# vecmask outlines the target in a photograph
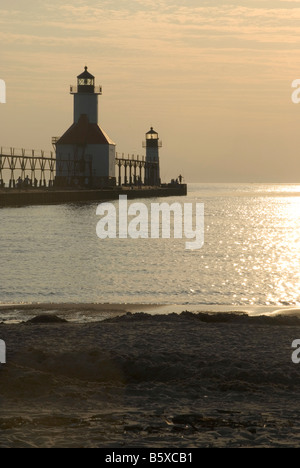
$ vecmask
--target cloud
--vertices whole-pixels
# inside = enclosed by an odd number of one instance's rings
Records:
[[[274,48],[276,50],[298,47],[299,41],[298,27],[300,16],[300,8],[290,8],[291,3],[284,0],[277,1],[275,5],[290,5],[285,7],[271,7],[270,1],[260,1],[259,8],[254,0],[252,7],[236,2],[227,5],[222,2],[203,2],[201,7],[198,2],[168,2],[164,0],[155,3],[145,0],[117,1],[104,1],[100,4],[94,0],[68,2],[64,3],[56,1],[52,2],[26,2],[27,8],[19,2],[15,3],[19,9],[12,10],[0,7],[1,41],[3,49],[11,47],[13,51],[21,50],[32,45],[37,50],[57,50],[58,45],[67,53],[75,46],[81,52],[101,46],[101,54],[115,56],[126,53],[132,58],[133,53],[137,58],[144,55],[144,59],[152,57],[169,57],[178,62],[182,58],[207,50],[233,51],[240,48],[258,50]],[[293,5],[300,4],[294,0]]]
[[[66,64],[66,75],[72,67],[72,63],[86,61],[103,63],[102,69],[114,80],[131,80],[135,74],[146,83],[155,81],[155,75],[161,77],[161,86],[178,87],[183,84],[209,83],[221,74],[224,80],[235,85],[250,76],[253,82],[276,73],[279,80],[282,75],[282,65],[292,73],[294,57],[298,50],[299,38],[298,25],[300,17],[300,8],[291,8],[289,3],[282,0],[271,3],[267,1],[253,2],[251,7],[239,2],[228,4],[216,1],[202,2],[200,7],[198,1],[181,2],[161,0],[155,3],[146,0],[116,1],[110,0],[100,2],[79,0],[71,2],[30,2],[25,9],[24,3],[16,2],[17,10],[4,9],[5,1],[0,14],[1,29],[0,36],[3,53],[9,67],[24,71],[24,57],[29,70],[32,66],[38,76],[53,76],[54,62]]]

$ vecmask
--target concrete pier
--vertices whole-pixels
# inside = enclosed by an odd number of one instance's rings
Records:
[[[4,189],[0,190],[0,207],[39,205],[64,204],[67,203],[94,202],[101,202],[107,200],[113,200],[118,199],[120,195],[127,195],[128,199],[151,198],[179,196],[183,196],[187,195],[187,184],[167,184],[157,188],[151,187],[136,188],[136,187],[121,188],[117,187],[111,189],[95,190],[77,190],[67,189],[61,190],[53,188],[51,189],[42,189],[14,190]]]

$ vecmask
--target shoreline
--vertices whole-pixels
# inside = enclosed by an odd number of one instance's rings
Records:
[[[85,323],[102,321],[113,317],[122,316],[128,314],[145,313],[151,315],[165,315],[176,314],[180,315],[183,312],[189,312],[193,314],[203,313],[208,314],[235,314],[253,317],[265,316],[270,317],[275,317],[279,315],[296,317],[300,317],[300,308],[296,306],[244,306],[216,305],[174,304],[110,303],[30,303],[23,304],[17,303],[10,303],[8,304],[0,304],[0,322],[5,323],[20,323],[32,318],[37,315],[51,314],[60,316],[68,321],[75,323]]]
[[[129,314],[142,314],[155,317],[160,316],[180,315],[187,313],[197,316],[197,315],[218,316],[233,315],[253,318],[258,317],[267,317],[269,318],[281,316],[285,318],[291,317],[296,319],[300,318],[300,308],[287,306],[257,306],[253,307],[241,306],[212,306],[180,304],[154,304],[122,303],[43,303],[21,304],[0,304],[0,323],[9,325],[23,323],[38,316],[46,316],[44,315],[56,316],[71,323],[85,324],[86,323],[95,323],[104,321]]]

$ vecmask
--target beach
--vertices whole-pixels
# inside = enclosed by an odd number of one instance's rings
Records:
[[[191,448],[214,447],[296,447],[300,445],[300,407],[299,403],[300,367],[292,362],[292,342],[300,337],[300,321],[296,316],[252,317],[240,313],[198,314],[184,311],[180,314],[156,315],[141,312],[116,314],[104,320],[86,323],[66,322],[52,323],[47,319],[14,324],[0,323],[0,338],[5,341],[7,348],[7,363],[0,366],[0,431],[0,447],[106,447],[174,447]],[[36,309],[32,315],[42,316]]]

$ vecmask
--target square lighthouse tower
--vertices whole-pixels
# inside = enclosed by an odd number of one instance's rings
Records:
[[[70,92],[74,97],[74,122],[70,128],[64,133],[62,137],[55,139],[54,143],[56,148],[56,185],[61,186],[83,187],[90,188],[101,188],[116,185],[115,170],[115,154],[116,145],[100,127],[98,124],[98,96],[102,94],[102,88],[99,86],[95,87],[95,77],[89,73],[86,66],[84,72],[77,77],[77,86],[71,86]]]

